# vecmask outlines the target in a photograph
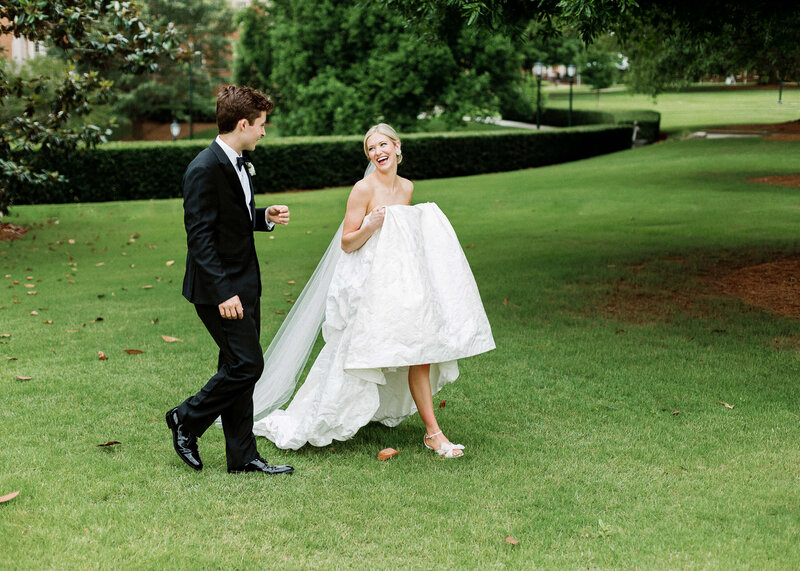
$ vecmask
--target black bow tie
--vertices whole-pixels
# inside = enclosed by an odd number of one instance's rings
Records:
[[[237,169],[241,169],[246,164],[246,160],[241,156],[237,156],[236,161],[236,163]]]

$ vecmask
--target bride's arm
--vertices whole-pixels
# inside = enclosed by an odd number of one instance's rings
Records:
[[[348,253],[354,252],[363,246],[372,235],[382,226],[386,208],[381,206],[374,208],[366,224],[362,225],[372,193],[371,188],[361,180],[353,188],[348,199],[346,212],[343,224],[341,245],[343,250]]]

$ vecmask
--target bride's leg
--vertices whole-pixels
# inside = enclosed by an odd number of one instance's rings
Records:
[[[420,365],[410,366],[408,378],[409,382],[409,388],[413,399],[417,407],[420,417],[425,425],[427,435],[439,434],[431,438],[426,440],[427,444],[437,451],[444,443],[449,443],[449,441],[441,432],[434,413],[430,380],[430,364]],[[461,455],[463,451],[457,450],[453,452],[455,456]]]

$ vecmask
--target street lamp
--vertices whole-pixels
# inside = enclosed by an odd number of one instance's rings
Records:
[[[782,94],[783,86],[784,82],[782,78],[779,81],[779,93],[778,104],[782,104]]]
[[[181,128],[177,120],[173,120],[173,121],[170,125],[170,132],[174,141],[177,140],[181,130]]]
[[[570,64],[567,68],[567,74],[569,78],[569,103],[568,122],[568,126],[571,127],[572,125],[572,117],[573,95],[573,86],[574,78],[577,72],[577,68],[574,64]]]
[[[541,101],[541,83],[542,75],[544,70],[544,66],[541,61],[537,61],[533,67],[533,71],[536,76],[537,80],[537,93],[536,116],[536,126],[537,130],[540,129]]]

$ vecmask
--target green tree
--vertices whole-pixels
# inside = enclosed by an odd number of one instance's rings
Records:
[[[618,67],[620,58],[615,37],[610,35],[599,36],[597,40],[586,47],[578,57],[578,63],[580,67],[580,75],[583,82],[595,90],[598,102],[600,97],[600,90],[610,87],[615,84],[621,74]]]
[[[112,83],[106,76],[118,69],[131,73],[156,71],[160,58],[177,55],[179,47],[174,27],[156,31],[144,22],[136,5],[130,2],[55,0],[33,2],[29,0],[5,0],[0,6],[0,34],[12,34],[37,42],[47,42],[49,52],[60,54],[66,63],[57,76],[33,76],[18,72],[7,64],[0,67],[0,214],[7,214],[13,196],[21,191],[30,192],[46,189],[48,185],[63,180],[60,174],[44,166],[55,157],[64,157],[77,149],[95,145],[104,140],[107,130],[86,120],[95,105],[106,103],[112,94]]]
[[[271,93],[277,104],[274,121],[285,134],[350,134],[360,132],[380,118],[404,129],[414,127],[419,114],[440,114],[449,122],[460,121],[463,115],[478,116],[496,112],[501,98],[512,92],[512,84],[518,81],[522,55],[508,39],[488,31],[464,27],[452,31],[449,42],[435,37],[423,42],[406,25],[403,14],[374,3],[345,4],[331,0],[274,0],[268,5],[256,1],[241,16],[236,81],[256,80],[257,86]]]
[[[576,30],[579,36],[587,43],[597,36],[611,29],[630,11],[636,8],[639,0],[412,0],[373,0],[388,6],[395,6],[401,9],[406,17],[439,35],[455,21],[494,30],[503,29],[519,32],[525,29],[529,22],[534,21],[552,36],[567,28]]]
[[[228,0],[143,0],[142,14],[153,26],[162,27],[172,26],[183,38],[188,57],[162,64],[157,72],[148,74],[144,77],[124,75],[117,78],[116,86],[122,91],[115,108],[133,122],[135,138],[143,120],[167,122],[175,118],[185,119],[191,116],[213,119],[214,115],[213,91],[228,71],[232,46],[230,38],[234,30],[234,15]]]
[[[667,3],[650,0],[639,0],[640,8],[629,15],[618,27],[623,49],[630,58],[629,84],[637,91],[655,95],[668,88],[683,86],[709,75],[727,75],[747,71],[773,81],[780,79],[800,79],[800,48],[796,31],[800,26],[800,5],[760,0],[739,0],[712,3],[682,0]]]

